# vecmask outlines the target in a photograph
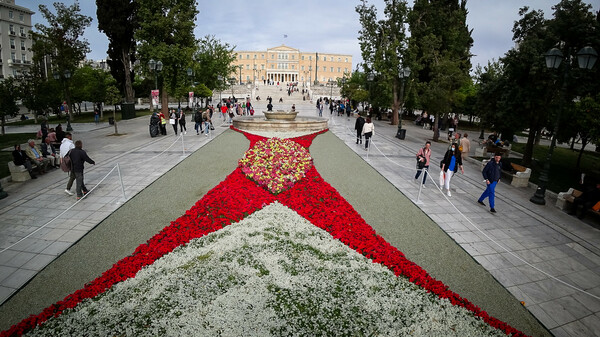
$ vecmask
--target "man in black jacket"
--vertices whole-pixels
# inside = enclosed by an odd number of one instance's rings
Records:
[[[37,179],[37,177],[33,174],[32,169],[32,165],[30,160],[27,156],[24,151],[22,151],[19,144],[15,144],[17,145],[14,145],[14,151],[12,152],[13,160],[14,164],[17,166],[23,165],[28,171],[32,179]]]
[[[495,214],[495,188],[501,177],[501,172],[502,166],[501,159],[502,153],[496,153],[493,160],[491,160],[487,163],[482,172],[484,178],[487,185],[486,190],[482,194],[478,200],[478,203],[484,206],[483,200],[489,197],[490,207],[490,211]]]
[[[75,148],[71,150],[70,155],[72,166],[72,170],[75,175],[76,184],[77,200],[81,199],[88,191],[84,183],[84,177],[83,173],[84,169],[84,163],[87,162],[95,166],[95,163],[87,154],[82,148],[82,141],[78,139],[75,143]]]
[[[360,115],[359,114],[355,123],[355,129],[357,133],[357,137],[356,144],[362,144],[362,130],[365,123],[365,122],[364,118]]]

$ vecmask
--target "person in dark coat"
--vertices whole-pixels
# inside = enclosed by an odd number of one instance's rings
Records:
[[[33,174],[32,169],[32,164],[29,158],[25,153],[20,147],[20,144],[16,144],[15,146],[14,144],[14,150],[12,153],[13,159],[13,163],[17,166],[23,165],[28,171],[32,179],[37,179],[37,177]]]
[[[490,207],[490,211],[495,214],[495,188],[500,179],[501,175],[502,165],[501,159],[502,155],[501,153],[496,153],[493,160],[491,160],[487,163],[482,172],[484,178],[487,185],[485,190],[482,194],[478,200],[478,203],[485,206],[484,199],[489,197]]]
[[[77,200],[81,199],[83,196],[89,192],[84,183],[84,163],[87,162],[90,164],[95,165],[95,163],[87,154],[82,148],[82,141],[78,139],[75,143],[75,148],[71,150],[70,155],[72,166],[72,170],[75,175],[76,184]]]
[[[360,115],[358,115],[358,116],[355,123],[355,128],[357,135],[356,145],[357,144],[362,144],[362,130],[365,123],[365,119]]]

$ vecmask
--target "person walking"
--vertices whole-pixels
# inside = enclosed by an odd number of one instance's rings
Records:
[[[179,117],[179,114],[173,109],[172,108],[170,115],[170,123],[173,127],[175,134],[176,136],[178,132]]]
[[[194,119],[195,125],[194,127],[198,135],[202,128],[202,121],[203,123],[202,112],[199,110],[198,109],[194,115]]]
[[[75,148],[75,146],[72,140],[72,134],[69,132],[67,132],[61,143],[60,149],[59,153],[61,157],[61,161],[62,161],[66,154],[71,150]],[[71,166],[71,170],[69,172],[69,178],[65,191],[65,193],[71,196],[75,193],[70,191],[71,188],[75,179],[75,175]]]
[[[362,130],[365,123],[365,119],[359,114],[356,120],[355,124],[355,128],[357,137],[356,144],[362,144]]]
[[[185,118],[185,114],[184,110],[181,110],[179,118],[180,131],[184,134],[187,134],[186,122]]]
[[[464,174],[464,170],[462,164],[462,158],[456,144],[452,144],[450,149],[446,152],[441,164],[441,169],[444,173],[444,187],[447,191],[447,196],[451,197],[450,185],[450,181],[453,175],[460,169],[462,174]]]
[[[77,200],[81,199],[83,196],[89,192],[85,185],[84,180],[84,163],[87,162],[90,164],[95,165],[95,162],[87,155],[86,151],[82,149],[83,144],[81,140],[77,140],[75,143],[75,148],[71,150],[70,156],[72,164],[72,170],[75,175],[76,186]]]
[[[463,161],[469,156],[470,150],[470,140],[468,140],[468,134],[465,132],[460,140],[459,151],[460,149]]]
[[[495,190],[496,186],[500,179],[502,166],[501,160],[502,154],[498,152],[499,153],[495,153],[494,158],[487,163],[482,172],[484,178],[487,186],[485,190],[479,198],[477,202],[482,205],[486,206],[483,201],[485,198],[489,198],[490,208],[490,212],[496,213],[495,206]]]
[[[365,136],[365,150],[368,150],[369,144],[369,140],[374,134],[374,125],[372,122],[370,117],[367,117],[365,124],[363,126],[361,134]]]
[[[423,171],[424,173],[422,182],[424,186],[427,178],[427,174],[430,163],[431,151],[431,142],[426,140],[425,146],[419,150],[416,155],[417,159],[417,165],[418,169],[415,176],[415,182],[417,180]]]

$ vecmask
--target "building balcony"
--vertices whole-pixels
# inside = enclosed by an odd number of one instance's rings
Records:
[[[14,31],[9,31],[9,35],[14,36],[16,36],[16,32]]]
[[[23,33],[20,33],[20,36],[24,38],[27,38],[27,34]]]

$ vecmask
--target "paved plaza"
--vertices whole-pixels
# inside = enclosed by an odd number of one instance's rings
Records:
[[[480,164],[474,161],[464,162],[465,175],[457,174],[452,180],[452,198],[448,197],[437,189],[432,179],[428,181],[424,190],[414,180],[415,154],[432,132],[408,123],[406,140],[395,139],[396,127],[384,121],[376,121],[372,148],[368,152],[355,143],[354,118],[331,116],[326,108],[323,115],[331,118],[329,127],[332,132],[420,208],[468,253],[485,268],[549,330],[556,336],[600,336],[600,231],[556,208],[550,198],[544,207],[529,202],[534,188],[517,188],[501,182],[496,189],[496,215],[475,202],[484,189]],[[0,201],[0,303],[4,303],[40,271],[113,212],[196,150],[204,146],[228,128],[215,118],[215,131],[210,137],[195,134],[192,123],[187,123],[188,133],[177,138],[168,125],[168,136],[149,138],[147,116],[134,119],[119,122],[120,137],[111,135],[114,129],[106,125],[74,124],[74,140],[82,139],[85,149],[97,165],[86,165],[86,186],[95,190],[79,202],[64,193],[67,177],[66,173],[55,170],[37,179],[22,183],[2,183],[9,196]],[[436,181],[440,170],[434,165],[441,160],[448,144],[441,142],[432,145],[431,175]],[[316,116],[312,102],[286,97],[285,106],[295,104],[301,116]],[[266,103],[264,99],[273,88],[261,87],[262,102],[254,102],[257,111],[261,111]],[[351,179],[358,179],[361,172],[353,172],[351,168],[340,168]],[[275,108],[284,109],[279,102]]]

